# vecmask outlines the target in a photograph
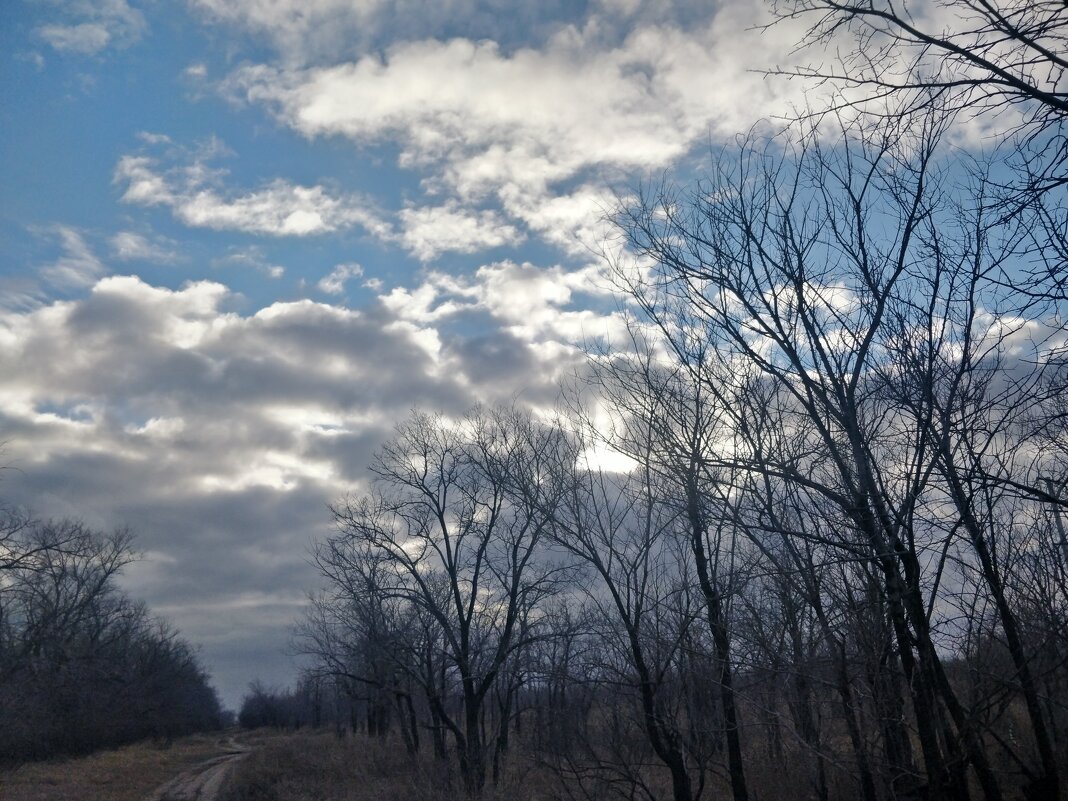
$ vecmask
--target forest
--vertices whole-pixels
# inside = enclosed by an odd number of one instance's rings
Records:
[[[164,744],[181,735],[220,728],[223,722],[221,706],[193,647],[141,603],[131,598],[115,584],[121,569],[136,558],[131,533],[121,530],[106,534],[73,520],[38,520],[8,508],[0,524],[0,768],[52,757],[77,755],[150,738]]]

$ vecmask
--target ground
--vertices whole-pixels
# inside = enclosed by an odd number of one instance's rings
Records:
[[[233,759],[236,748],[231,732],[180,738],[170,745],[148,742],[96,753],[86,757],[55,760],[24,765],[16,769],[0,771],[0,797],[6,801],[141,801],[182,798],[179,791],[174,794],[161,794],[159,790],[181,776],[187,779],[213,769],[213,775],[204,778],[210,781],[220,773],[219,765]]]

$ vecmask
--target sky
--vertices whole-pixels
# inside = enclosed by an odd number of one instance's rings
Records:
[[[196,644],[226,704],[236,708],[250,679],[289,685],[300,663],[288,651],[290,630],[319,579],[309,561],[313,542],[331,533],[330,503],[368,488],[366,465],[396,424],[415,407],[457,415],[480,401],[551,405],[560,382],[582,365],[582,343],[621,330],[618,302],[606,283],[603,253],[613,245],[606,212],[642,182],[697,175],[713,149],[763,119],[780,117],[802,101],[803,86],[769,79],[759,71],[787,62],[802,31],[785,25],[762,31],[767,11],[757,2],[419,0],[7,0],[0,4],[0,441],[0,499],[44,517],[78,517],[99,528],[130,527],[143,558],[126,570],[121,583]]]

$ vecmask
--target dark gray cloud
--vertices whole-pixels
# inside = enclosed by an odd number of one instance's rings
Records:
[[[368,487],[366,467],[376,449],[410,408],[423,407],[459,414],[478,401],[496,402],[520,395],[548,403],[558,373],[577,358],[574,348],[542,335],[529,340],[502,328],[516,312],[513,298],[502,317],[493,293],[514,291],[511,283],[493,289],[485,280],[469,291],[477,302],[435,322],[400,298],[355,310],[307,301],[274,304],[247,316],[235,312],[230,292],[220,284],[196,283],[177,290],[160,289],[131,276],[101,279],[86,297],[0,313],[0,435],[6,442],[0,497],[45,517],[78,517],[99,528],[130,527],[144,559],[129,567],[123,579],[128,590],[175,623],[190,640],[200,644],[227,702],[235,705],[249,679],[291,680],[296,669],[285,653],[291,627],[318,579],[309,562],[312,544],[331,530],[330,502]],[[553,304],[538,302],[539,332],[552,330]]]

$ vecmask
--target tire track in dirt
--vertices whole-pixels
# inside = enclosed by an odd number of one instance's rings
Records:
[[[231,739],[227,744],[227,752],[205,761],[183,772],[148,796],[144,801],[216,801],[231,768],[250,753],[250,748]]]

